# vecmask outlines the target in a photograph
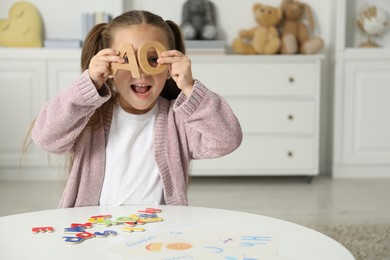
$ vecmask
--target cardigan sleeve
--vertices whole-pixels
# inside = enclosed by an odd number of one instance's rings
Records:
[[[174,109],[177,116],[184,122],[183,127],[186,133],[192,159],[205,159],[221,157],[230,153],[237,149],[240,145],[243,137],[241,127],[239,122],[233,111],[225,99],[207,88],[199,81],[195,80],[194,86],[190,95],[188,98],[182,93],[179,95],[174,104]]]
[[[57,153],[62,153],[71,149],[75,141],[81,132],[85,127],[97,108],[99,107],[110,98],[111,94],[108,87],[104,86],[103,88],[108,88],[103,97],[100,95],[89,76],[87,69],[74,83],[51,100],[42,108],[35,121],[32,130],[31,137],[35,144],[39,147],[50,152]]]

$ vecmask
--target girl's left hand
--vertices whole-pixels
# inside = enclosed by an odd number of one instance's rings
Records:
[[[192,75],[191,65],[191,61],[186,55],[181,52],[177,50],[170,50],[161,53],[161,57],[156,61],[160,64],[164,64],[168,65],[171,76],[175,81],[177,85],[184,93],[188,97],[192,89],[194,82]]]

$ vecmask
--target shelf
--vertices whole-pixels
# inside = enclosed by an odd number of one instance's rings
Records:
[[[43,59],[53,58],[66,59],[80,59],[81,52],[81,48],[16,48],[0,47],[0,57],[3,59],[7,58],[18,59],[30,60]]]
[[[369,59],[374,58],[378,60],[383,59],[389,59],[390,57],[390,48],[346,48],[343,53],[344,58],[353,59]]]

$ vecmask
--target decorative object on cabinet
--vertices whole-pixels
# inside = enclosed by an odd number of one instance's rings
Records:
[[[360,31],[368,37],[366,42],[360,44],[359,47],[381,47],[374,40],[373,38],[378,36],[383,33],[386,29],[388,25],[388,16],[386,11],[376,6],[365,5],[357,14],[356,24]]]
[[[251,29],[243,30],[245,29],[239,31],[239,36],[233,40],[232,47],[233,51],[239,54],[274,54],[278,53],[280,48],[281,44],[279,33],[276,27],[282,17],[282,12],[280,9],[273,6],[265,5],[258,3],[253,4],[253,11],[256,21],[258,25]]]
[[[0,21],[0,45],[8,47],[42,47],[43,43],[43,24],[42,19],[38,10],[34,5],[28,2],[15,2],[11,7],[9,11],[9,17],[6,19]]]
[[[320,52],[324,45],[323,39],[320,37],[311,35],[314,31],[314,21],[311,9],[308,4],[295,0],[284,0],[281,7],[283,11],[283,16],[282,21],[279,27],[281,31],[281,37],[282,41],[281,54],[314,54]],[[305,15],[309,26],[307,27],[303,21]]]
[[[218,32],[216,24],[216,20],[215,7],[211,1],[207,0],[188,0],[183,4],[182,17],[182,22],[181,27],[183,35],[186,40],[213,40],[217,38]]]

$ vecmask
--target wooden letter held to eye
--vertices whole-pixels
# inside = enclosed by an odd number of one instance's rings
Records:
[[[167,51],[166,50],[166,48],[160,42],[154,41],[149,41],[151,42],[147,42],[140,46],[139,50],[138,51],[138,60],[140,68],[142,69],[145,74],[150,75],[154,74],[158,74],[164,71],[166,65],[157,64],[157,66],[156,67],[152,67],[149,63],[147,53],[149,49],[154,48],[157,53],[158,57],[161,57],[161,52]]]
[[[137,61],[135,55],[134,49],[132,45],[133,44],[126,43],[121,45],[119,49],[121,58],[126,58],[127,56],[128,63],[120,64],[122,63],[111,63],[109,76],[115,76],[117,72],[119,69],[123,70],[127,70],[131,71],[133,77],[136,78],[140,78],[140,73],[138,68]]]
[[[121,58],[126,58],[127,56],[128,63],[123,64],[119,63],[111,63],[109,76],[114,77],[119,69],[131,71],[133,78],[140,78],[140,73],[138,67],[139,63],[139,66],[145,74],[150,75],[154,74],[158,74],[164,71],[166,65],[157,64],[157,66],[153,67],[149,64],[148,57],[147,53],[149,49],[153,48],[157,53],[158,57],[160,57],[162,52],[166,51],[166,48],[160,43],[156,41],[151,41],[145,43],[141,45],[138,51],[138,62],[135,56],[135,52],[132,44],[126,43],[121,45],[119,50]]]

